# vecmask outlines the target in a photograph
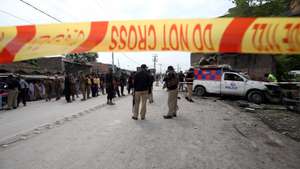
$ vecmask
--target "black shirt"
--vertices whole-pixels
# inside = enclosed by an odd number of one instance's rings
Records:
[[[178,79],[177,75],[175,71],[171,71],[169,72],[168,72],[164,80],[166,84],[168,90],[173,90],[177,89],[178,85]]]
[[[135,91],[148,91],[151,85],[150,74],[149,76],[148,72],[144,71],[141,71],[137,73],[136,74],[134,77],[134,87]]]
[[[178,74],[179,82],[184,82],[184,79],[185,77],[183,73],[180,73]]]
[[[14,78],[8,78],[6,81],[6,82],[8,86],[7,88],[10,89],[14,89],[19,88],[19,84],[18,80],[17,80]]]
[[[108,73],[107,75],[106,73],[105,80],[106,88],[110,88],[108,89],[113,88],[113,81],[114,79],[113,74]]]
[[[186,76],[186,82],[193,82],[194,78],[194,73],[192,72],[188,72]]]

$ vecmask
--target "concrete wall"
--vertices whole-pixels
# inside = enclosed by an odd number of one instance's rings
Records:
[[[15,63],[7,64],[0,64],[0,71],[4,73],[5,72],[15,73],[18,72],[26,72],[26,74],[30,74],[30,73],[35,71],[37,72],[41,72],[41,74],[43,70],[40,70],[42,69],[38,66],[35,66],[25,62],[13,62]]]
[[[46,72],[56,73],[58,72],[63,73],[65,71],[62,59],[62,57],[52,57],[50,58],[41,58],[37,59],[37,63],[41,68],[45,69]]]
[[[109,69],[111,66],[110,64],[98,63],[94,63],[92,68],[92,72],[95,72],[100,74],[104,74],[108,73]]]

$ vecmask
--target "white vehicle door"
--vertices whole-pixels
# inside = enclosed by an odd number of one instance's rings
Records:
[[[221,85],[221,94],[233,95],[242,96],[244,92],[246,83],[246,80],[238,74],[229,72],[225,72],[223,75]]]

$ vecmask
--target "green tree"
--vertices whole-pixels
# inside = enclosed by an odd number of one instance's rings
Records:
[[[288,77],[288,71],[295,70],[300,70],[300,56],[298,55],[281,55],[276,57],[277,65],[277,69],[276,74],[281,80],[289,78]]]
[[[289,10],[289,5],[292,0],[232,0],[232,1],[236,6],[233,8],[229,9],[227,17],[268,17],[273,16],[271,17],[280,16],[286,16]],[[280,80],[286,79],[288,71],[293,70],[300,70],[300,55],[277,55],[275,58],[277,63],[276,70],[276,75],[279,79]]]
[[[235,17],[237,16],[242,17],[255,17],[274,16],[284,16],[287,12],[289,9],[289,5],[291,1],[292,0],[232,0],[232,1],[236,6],[236,7],[229,9],[228,13],[230,13],[226,16]]]
[[[67,54],[65,57],[69,59],[71,59],[75,62],[84,63],[92,62],[96,62],[97,57],[98,59],[98,54],[94,52],[90,52],[86,53],[81,53]]]

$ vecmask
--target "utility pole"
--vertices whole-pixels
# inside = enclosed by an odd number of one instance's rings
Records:
[[[159,75],[160,79],[158,80],[161,80],[162,76],[162,64],[158,64],[160,67],[160,74]]]
[[[158,60],[157,57],[158,57],[157,54],[155,54],[153,55],[154,69],[154,79],[156,82],[156,86],[158,86],[158,82],[156,76],[156,64]]]
[[[114,59],[114,53],[112,51],[112,68],[114,74],[115,72]]]

